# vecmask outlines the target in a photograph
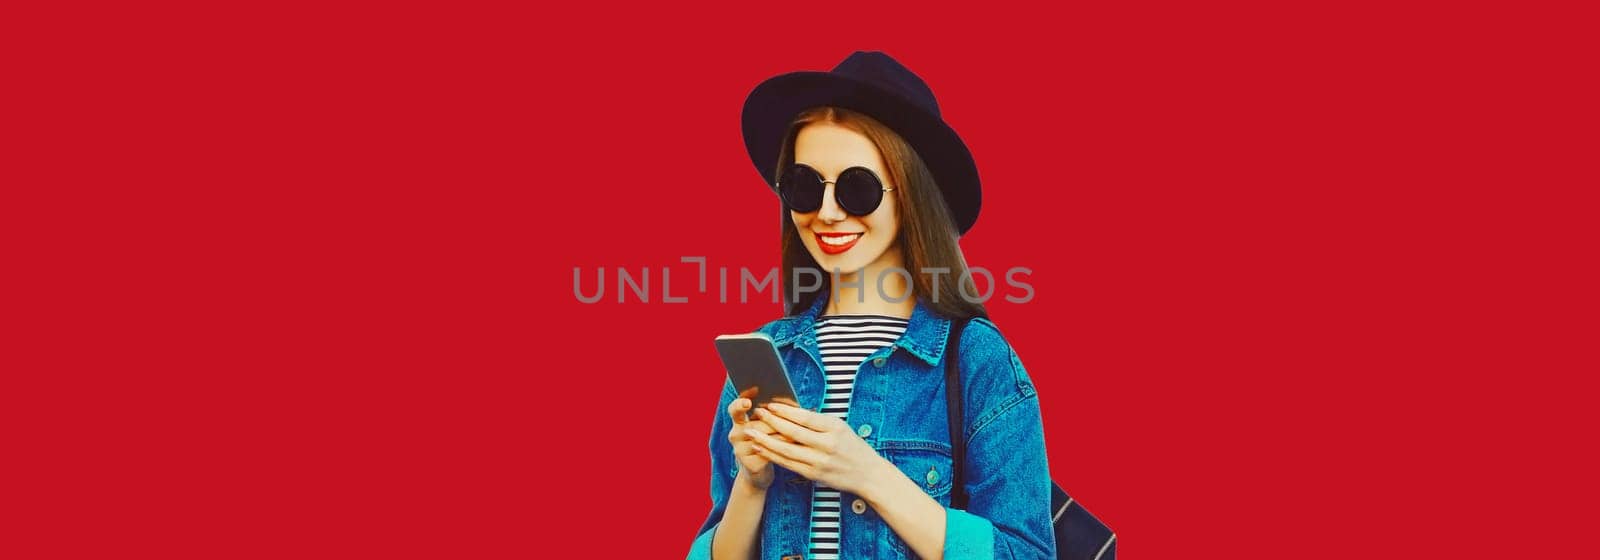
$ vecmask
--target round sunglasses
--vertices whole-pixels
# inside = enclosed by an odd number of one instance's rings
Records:
[[[874,172],[864,167],[857,166],[844,169],[834,181],[825,181],[818,171],[803,164],[793,164],[785,172],[776,186],[786,206],[795,212],[804,213],[815,212],[822,207],[826,184],[835,184],[834,197],[839,207],[849,214],[858,217],[870,214],[878,208],[882,201],[885,192],[891,191],[895,187],[886,187]]]

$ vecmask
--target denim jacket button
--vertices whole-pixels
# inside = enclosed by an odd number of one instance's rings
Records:
[[[868,437],[872,434],[873,430],[870,424],[863,424],[858,427],[857,433],[860,437],[864,438]]]
[[[880,357],[873,360],[873,364],[877,367],[883,367],[886,362],[885,358]]]
[[[931,467],[925,478],[927,483],[930,487],[936,485],[940,477],[936,469]]]
[[[864,500],[858,498],[853,501],[851,505],[852,511],[857,514],[863,514],[866,509],[866,505]]]

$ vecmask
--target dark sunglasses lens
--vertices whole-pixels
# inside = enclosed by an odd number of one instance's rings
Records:
[[[836,196],[840,205],[847,213],[858,216],[870,214],[877,209],[882,200],[884,193],[882,184],[871,171],[860,167],[852,167],[841,173],[836,184]]]
[[[816,171],[806,166],[798,165],[791,167],[784,175],[780,182],[779,189],[786,205],[795,212],[806,213],[817,211],[821,206],[824,189],[824,185],[820,176]]]

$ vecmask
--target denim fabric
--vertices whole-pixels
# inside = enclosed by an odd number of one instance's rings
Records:
[[[950,509],[952,462],[943,380],[946,340],[951,323],[919,301],[902,337],[868,357],[858,369],[846,422],[866,441],[946,509],[945,558],[1055,558],[1055,543],[1050,510],[1051,486],[1037,394],[1016,354],[988,319],[973,319],[965,330],[960,353],[968,444],[965,485],[970,498],[967,510]],[[759,538],[761,559],[779,560],[792,555],[809,556],[808,535],[812,482],[775,464],[775,478],[768,490]],[[813,323],[828,300],[824,295],[804,314],[778,319],[758,329],[775,341],[802,407],[820,411],[825,381]],[[737,395],[728,381],[716,407],[710,437],[712,507],[689,550],[689,559],[711,559],[711,539],[720,521],[739,467],[727,438],[732,424],[725,411]],[[917,556],[870,507],[858,515],[850,506],[859,496],[842,492],[840,558],[909,558]]]

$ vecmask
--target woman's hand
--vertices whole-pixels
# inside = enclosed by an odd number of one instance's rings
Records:
[[[754,428],[748,428],[746,434],[756,444],[755,453],[764,459],[789,469],[809,479],[846,492],[860,494],[870,486],[873,478],[884,472],[883,466],[895,469],[840,419],[805,409],[774,402],[763,410],[756,410],[756,418],[776,430],[777,434],[770,434]]]
[[[727,412],[732,419],[733,425],[728,436],[735,457],[750,482],[758,489],[765,489],[771,484],[774,474],[769,460],[757,453],[758,449],[748,434],[755,433],[771,436],[776,430],[762,420],[750,420],[747,415],[754,405],[749,397],[755,394],[753,388],[728,405]]]

